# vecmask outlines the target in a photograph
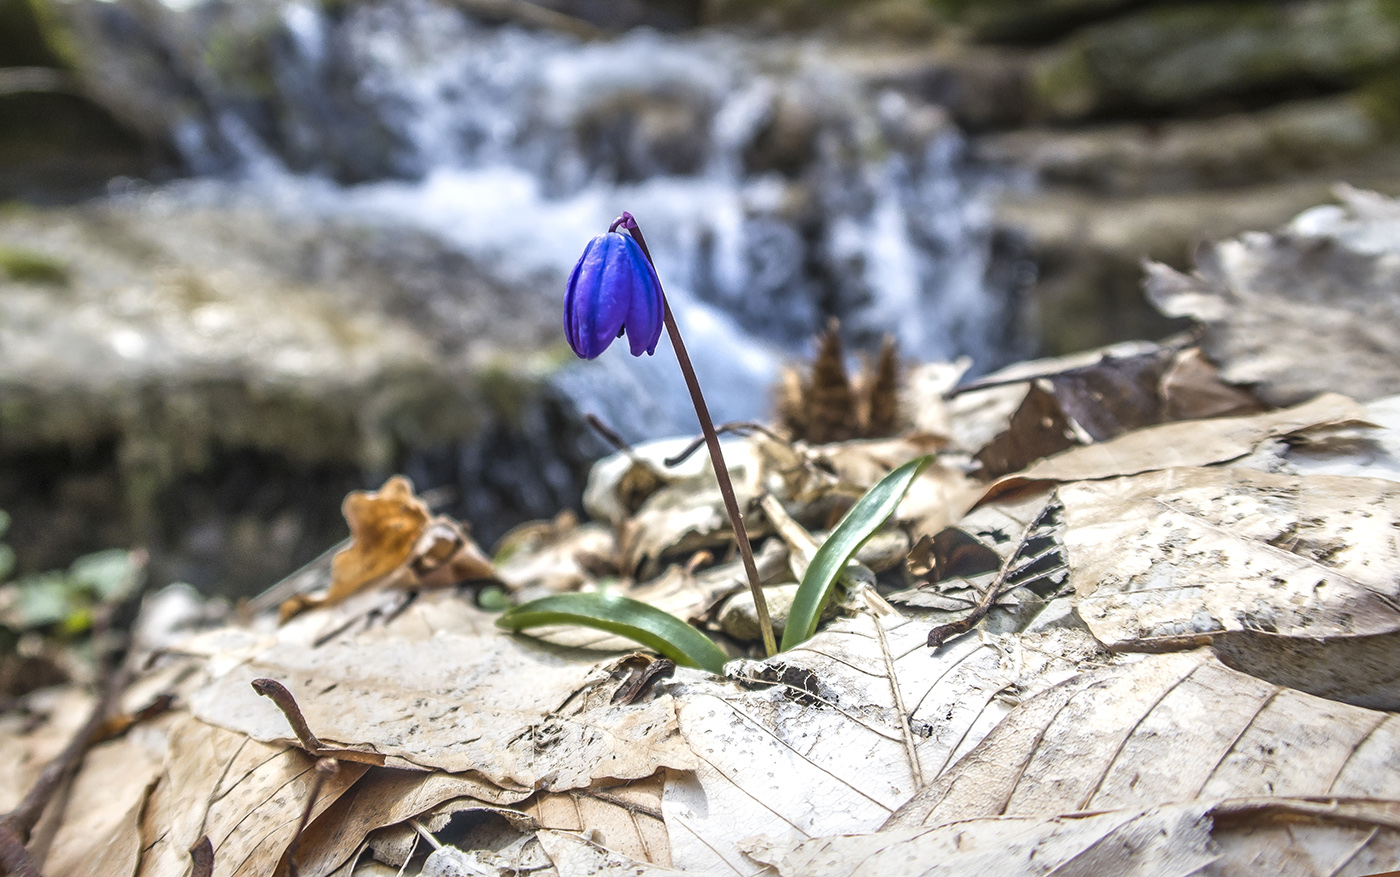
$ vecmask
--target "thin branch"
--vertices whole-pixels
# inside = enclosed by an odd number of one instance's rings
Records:
[[[906,709],[899,685],[893,658],[890,652],[883,624],[878,617],[872,617],[871,621],[875,626],[893,697],[897,720],[899,724],[916,789],[923,787],[924,781],[920,760],[909,721],[910,717]]]
[[[88,718],[61,753],[46,766],[19,804],[0,820],[0,864],[6,873],[15,877],[39,877],[40,871],[25,847],[36,824],[55,793],[78,769],[85,754],[96,738],[129,678],[129,673],[123,668],[112,675]]]
[[[736,421],[719,425],[716,429],[716,433],[721,434],[729,433],[744,434],[759,432],[776,441],[784,441],[764,425],[755,422],[747,421]],[[703,435],[694,440],[687,448],[677,454],[662,461],[666,467],[675,467],[686,460],[706,443]]]
[[[327,746],[313,734],[291,692],[279,682],[265,677],[251,681],[251,687],[260,695],[270,698],[284,715],[304,750],[314,756],[377,766],[383,766],[386,758],[383,754],[338,747]]]

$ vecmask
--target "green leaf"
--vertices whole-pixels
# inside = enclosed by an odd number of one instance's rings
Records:
[[[923,455],[894,469],[857,501],[831,534],[818,549],[801,582],[785,628],[781,648],[787,651],[810,638],[831,595],[832,587],[845,566],[864,543],[878,530],[895,510],[912,483],[933,461],[933,455]]]
[[[648,604],[626,597],[593,593],[571,593],[543,597],[510,610],[497,620],[497,626],[510,630],[556,624],[573,624],[610,632],[638,642],[681,664],[720,674],[728,658],[709,638],[680,619]]]
[[[126,598],[135,582],[130,552],[120,549],[111,549],[82,556],[73,562],[69,573],[76,583],[92,592],[101,603]]]
[[[29,576],[17,582],[18,598],[15,607],[19,624],[25,628],[41,627],[62,622],[80,607],[74,591],[73,582],[67,575],[56,571]]]

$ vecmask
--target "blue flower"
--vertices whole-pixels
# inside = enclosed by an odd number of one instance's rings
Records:
[[[564,302],[564,321],[569,344],[578,356],[585,359],[595,359],[618,337],[625,333],[629,336],[631,353],[635,356],[654,353],[663,325],[664,300],[661,286],[654,269],[634,239],[628,234],[612,231],[591,239],[569,277]]]

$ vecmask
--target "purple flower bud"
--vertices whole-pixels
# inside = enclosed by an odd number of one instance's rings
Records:
[[[662,329],[664,305],[662,289],[654,269],[634,239],[628,234],[611,231],[590,240],[569,278],[564,301],[564,321],[569,344],[578,356],[585,359],[594,359],[625,332],[629,337],[631,353],[635,356],[654,353]]]

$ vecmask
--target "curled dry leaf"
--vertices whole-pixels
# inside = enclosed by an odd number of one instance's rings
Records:
[[[937,826],[958,820],[990,816],[1047,816],[1084,811],[1150,808],[1171,803],[1255,796],[1328,796],[1400,800],[1400,776],[1393,768],[1400,756],[1400,717],[1336,702],[1281,687],[1225,667],[1205,649],[1192,652],[1146,656],[1138,661],[1078,675],[1024,702],[976,747],[901,808],[885,827]]]
[[[1068,523],[1066,539],[1081,616],[1098,639],[1113,649],[1155,649],[1198,643],[1226,634],[1235,661],[1277,676],[1270,677],[1316,693],[1388,709],[1400,708],[1400,668],[1393,658],[1400,631],[1400,485],[1390,481],[1334,476],[1285,476],[1245,469],[1173,469],[1122,479],[1064,485],[1059,490]],[[1311,660],[1299,660],[1300,645]]]
[[[323,596],[298,595],[283,602],[278,613],[284,623],[307,609],[339,603],[367,588],[386,584],[413,588],[448,586],[464,580],[495,579],[495,569],[459,522],[445,516],[431,517],[426,504],[414,494],[410,480],[397,474],[388,479],[379,491],[353,491],[345,498],[342,510],[351,531],[351,544],[332,557],[330,590]]]
[[[351,531],[352,544],[334,557],[332,563],[332,583],[328,598],[333,601],[342,599],[398,570],[406,563],[428,524],[430,515],[426,505],[414,495],[412,484],[406,477],[392,476],[377,492],[355,491],[345,497],[342,509]]]
[[[772,866],[781,877],[842,877],[876,873],[885,877],[926,877],[985,874],[1025,877],[1110,874],[1143,877],[1198,874],[1215,875],[1286,874],[1304,877],[1361,877],[1391,867],[1400,855],[1400,804],[1369,800],[1278,798],[1182,803],[1153,808],[1043,817],[988,817],[962,820],[935,827],[890,829],[872,834],[815,839],[790,848],[756,850],[753,857]]]
[[[1327,394],[1293,408],[1252,415],[1162,424],[1141,429],[1108,441],[1075,448],[1036,463],[1024,471],[1006,477],[990,486],[983,503],[1005,491],[1035,480],[1064,482],[1109,478],[1175,467],[1196,467],[1228,462],[1245,457],[1265,442],[1327,429],[1367,425],[1364,407],[1341,395]]]
[[[1157,263],[1148,267],[1147,297],[1166,315],[1191,317],[1204,325],[1203,347],[1230,383],[1255,385],[1261,398],[1273,405],[1293,405],[1323,391],[1342,391],[1364,401],[1400,392],[1400,264],[1399,202],[1354,190],[1342,190],[1346,208],[1319,208],[1305,213],[1279,234],[1253,233],[1198,249],[1195,270],[1189,277]]]

